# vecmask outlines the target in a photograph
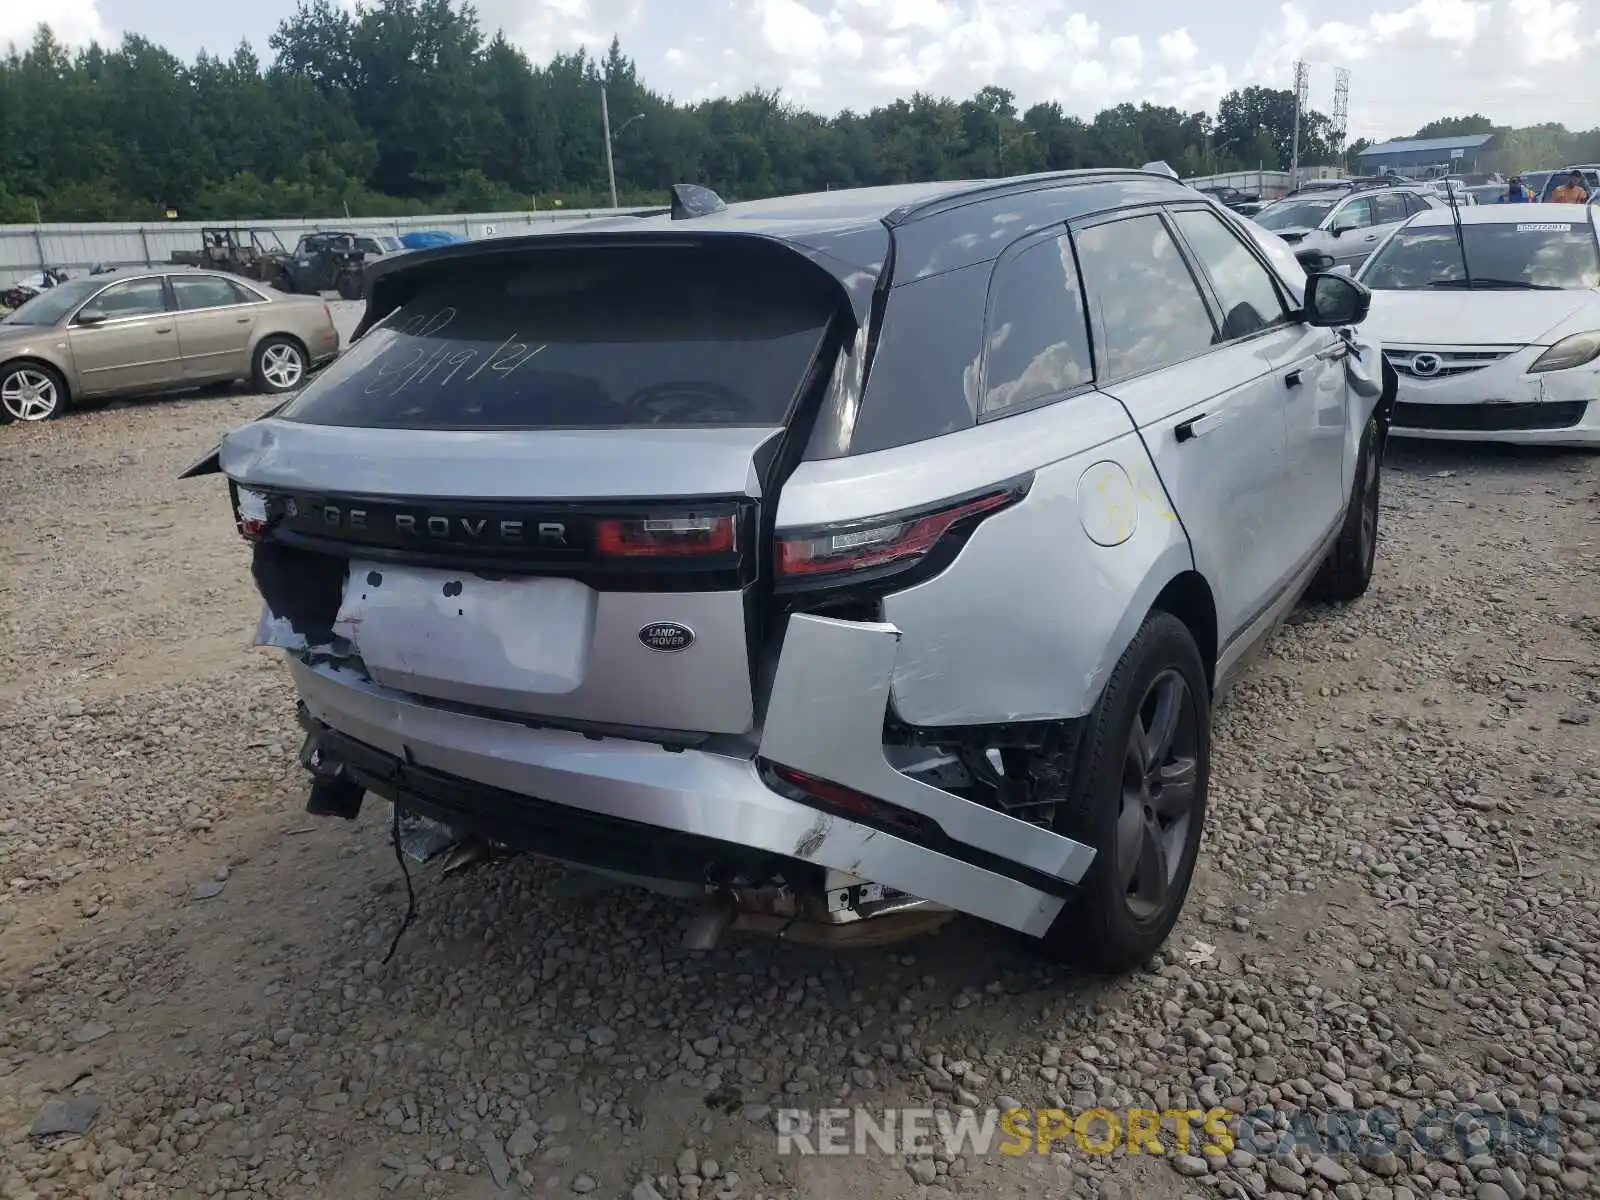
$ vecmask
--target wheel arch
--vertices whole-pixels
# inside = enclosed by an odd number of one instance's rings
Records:
[[[39,356],[24,353],[0,359],[0,372],[4,372],[18,366],[33,366],[47,370],[62,380],[70,394],[72,383],[68,372],[59,365]]]
[[[33,366],[47,371],[60,381],[63,391],[61,402],[63,406],[71,404],[77,397],[70,372],[58,365],[36,355],[19,354],[11,357],[0,359],[0,377],[15,367],[24,366]]]
[[[1163,587],[1151,605],[1149,612],[1163,611],[1177,618],[1188,628],[1196,643],[1205,666],[1208,685],[1214,693],[1216,684],[1215,676],[1219,646],[1218,624],[1214,597],[1210,586],[1199,571],[1191,568],[1176,575]]]
[[[309,347],[302,338],[292,332],[281,329],[273,329],[261,334],[256,340],[251,352],[251,363],[253,369],[263,346],[272,341],[285,341],[291,343],[301,352],[306,362],[306,371],[310,370],[311,359]]]

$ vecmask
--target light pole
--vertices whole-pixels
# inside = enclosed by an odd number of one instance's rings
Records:
[[[613,139],[632,123],[643,118],[644,113],[638,113],[624,121],[614,135],[610,125],[606,85],[602,83],[600,89],[606,161],[611,207],[616,210],[618,205],[613,152]]]

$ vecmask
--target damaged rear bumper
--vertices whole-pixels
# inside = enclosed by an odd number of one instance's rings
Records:
[[[673,749],[646,742],[535,727],[509,719],[444,708],[378,685],[350,666],[294,660],[292,670],[314,739],[364,787],[437,818],[523,844],[563,860],[610,870],[690,878],[709,861],[751,861],[752,857],[863,879],[1035,937],[1046,933],[1093,860],[1094,852],[1082,844],[909,777],[891,766],[883,753],[882,731],[899,634],[892,626],[802,616],[790,622],[759,746]],[[775,766],[829,781],[913,818],[903,831],[780,792],[768,784]]]

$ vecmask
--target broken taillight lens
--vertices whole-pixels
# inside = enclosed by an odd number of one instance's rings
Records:
[[[246,488],[235,486],[234,491],[234,503],[236,526],[241,536],[248,541],[256,541],[266,532],[268,525],[268,499],[265,494]]]
[[[615,557],[672,557],[720,555],[733,552],[736,546],[736,519],[732,515],[708,517],[601,519],[596,526],[596,546],[601,555]]]
[[[779,577],[800,579],[831,576],[888,566],[907,565],[926,555],[960,522],[997,511],[1016,502],[1026,491],[1025,487],[1010,486],[941,508],[853,528],[779,537],[777,561]]]

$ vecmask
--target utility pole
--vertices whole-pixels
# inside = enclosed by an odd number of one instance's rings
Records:
[[[617,209],[618,203],[612,145],[612,136],[610,126],[606,86],[602,82],[600,90],[606,161],[610,195],[611,209]]]
[[[1304,61],[1298,59],[1294,64],[1294,116],[1291,171],[1291,188],[1299,187],[1300,136],[1302,113],[1307,94],[1308,68]]]

